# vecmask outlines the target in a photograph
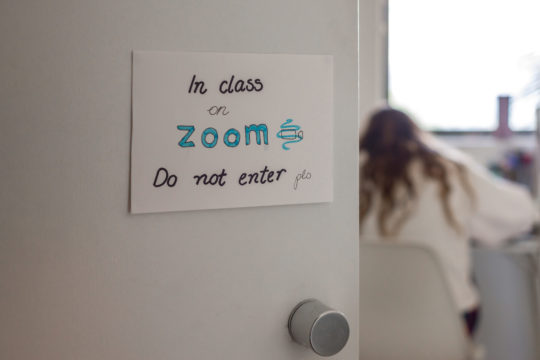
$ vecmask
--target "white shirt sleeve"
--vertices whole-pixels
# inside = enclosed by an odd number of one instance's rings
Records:
[[[468,163],[467,167],[469,180],[474,193],[474,209],[469,223],[472,238],[486,245],[498,245],[516,236],[527,232],[539,218],[539,214],[531,196],[526,188],[497,177],[480,165]]]
[[[539,221],[540,217],[539,212],[531,196],[526,188],[522,186],[497,177],[476,161],[472,157],[428,134],[425,138],[427,143],[442,154],[462,164],[466,167],[470,184],[474,193],[474,207],[469,220],[469,230],[474,239],[485,245],[499,245],[503,242],[529,231],[534,223]]]

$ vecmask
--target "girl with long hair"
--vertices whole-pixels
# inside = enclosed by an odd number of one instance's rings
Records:
[[[463,153],[451,148],[419,129],[407,114],[391,108],[383,108],[370,115],[367,127],[360,140],[360,207],[359,212],[362,241],[384,241],[396,243],[413,243],[428,247],[438,256],[455,302],[463,316],[470,332],[474,330],[479,304],[478,293],[471,279],[471,262],[469,248],[472,239],[487,245],[498,245],[512,237],[529,230],[539,216],[528,192],[524,188],[494,177],[485,169]]]

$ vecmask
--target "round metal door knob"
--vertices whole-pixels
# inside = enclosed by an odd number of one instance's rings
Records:
[[[301,302],[293,309],[289,318],[288,326],[291,337],[296,342],[312,350],[319,355],[324,356],[331,356],[336,354],[343,349],[347,342],[349,337],[349,326],[344,314],[338,311],[334,310],[317,300],[313,299],[309,299]]]

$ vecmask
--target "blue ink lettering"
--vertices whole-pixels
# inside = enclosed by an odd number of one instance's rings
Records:
[[[256,144],[261,145],[263,141],[265,145],[268,145],[268,129],[266,124],[252,124],[245,126],[245,145],[248,146],[251,144],[251,136],[252,132],[255,132],[256,140]],[[204,147],[209,148],[215,148],[219,139],[218,131],[214,127],[209,127],[204,129],[201,135],[201,142]],[[187,132],[179,142],[179,146],[184,148],[195,147],[194,141],[189,140],[196,130],[194,125],[178,125],[176,129]],[[235,128],[230,128],[225,133],[223,137],[223,143],[228,147],[236,147],[240,144],[241,138],[241,133]]]
[[[277,134],[278,139],[287,140],[282,145],[283,150],[290,150],[287,144],[299,142],[303,140],[303,132],[300,126],[298,125],[291,124],[293,120],[292,119],[288,119],[280,126],[281,130]]]
[[[231,128],[225,133],[224,138],[224,143],[229,147],[235,147],[239,144],[240,140],[240,134],[237,129]],[[233,135],[235,136],[235,138],[233,142],[230,141],[230,136]]]
[[[250,145],[250,134],[253,130],[256,134],[256,141],[259,146],[261,143],[261,132],[263,132],[264,138],[264,144],[268,145],[268,130],[266,125],[264,124],[254,125],[256,124],[252,124],[248,126],[246,124],[245,129],[246,145]]]
[[[206,148],[213,148],[217,144],[218,138],[218,134],[216,129],[209,127],[204,130],[201,136],[201,140],[203,144]],[[209,135],[210,133],[213,137],[213,139],[211,143],[207,143],[207,135]]]
[[[188,141],[189,137],[191,136],[195,129],[195,127],[193,126],[188,126],[180,125],[176,127],[178,128],[178,130],[188,131],[186,135],[182,138],[178,144],[182,147],[193,147],[195,146],[193,142],[194,141]]]

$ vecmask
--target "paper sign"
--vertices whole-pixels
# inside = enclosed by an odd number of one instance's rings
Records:
[[[140,213],[203,209],[228,208],[332,201],[333,185],[332,145],[333,115],[333,68],[331,56],[158,52],[135,51],[133,55],[133,110],[131,186],[131,213]]]

